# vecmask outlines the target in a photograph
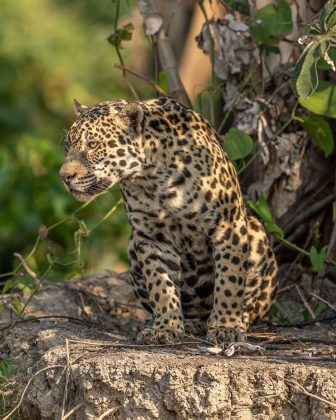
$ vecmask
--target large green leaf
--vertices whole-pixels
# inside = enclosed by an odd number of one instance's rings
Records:
[[[318,85],[317,62],[321,55],[321,49],[320,42],[315,41],[308,45],[301,55],[297,63],[293,72],[291,81],[292,87],[296,94],[300,97],[306,98],[313,93],[316,89]]]
[[[324,6],[319,14],[317,19],[320,27],[322,27],[324,31],[328,31],[329,30],[334,26],[335,22],[335,14],[336,4],[335,0],[329,0]]]
[[[253,142],[251,137],[247,134],[240,130],[236,128],[231,128],[228,132],[224,137],[224,148],[228,155],[231,160],[236,160],[241,159],[247,156],[252,152],[253,146]]]
[[[317,88],[313,94],[306,98],[299,98],[300,104],[307,109],[316,114],[322,115],[333,118],[336,118],[336,86],[330,82],[321,80],[319,83]]]
[[[308,115],[304,120],[302,125],[304,129],[311,137],[314,143],[324,151],[326,156],[329,156],[333,152],[334,148],[334,140],[332,131],[328,122],[323,118],[319,116],[315,115]]]
[[[279,41],[283,36],[292,32],[293,25],[291,11],[289,4],[285,0],[280,0],[273,4],[269,4],[260,9],[256,10],[254,17],[254,23],[251,27],[251,33],[256,40],[258,42],[266,45],[277,46]]]

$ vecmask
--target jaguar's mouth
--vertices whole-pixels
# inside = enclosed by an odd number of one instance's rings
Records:
[[[104,192],[110,187],[112,186],[112,183],[106,179],[102,179],[92,184],[84,189],[85,190],[78,189],[70,185],[66,185],[66,186],[68,190],[77,200],[85,202],[90,200],[96,196]]]
[[[95,195],[90,194],[90,193],[77,190],[73,189],[74,188],[69,187],[69,191],[73,196],[75,198],[79,201],[85,202],[91,200]]]

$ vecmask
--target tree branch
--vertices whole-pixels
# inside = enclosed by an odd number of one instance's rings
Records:
[[[170,95],[186,106],[191,108],[191,103],[179,75],[177,63],[169,40],[165,33],[163,25],[163,19],[157,7],[155,0],[138,0],[138,4],[140,12],[144,20],[144,27],[146,35],[152,37],[154,46],[157,50],[158,55],[161,68],[164,72],[167,78]]]

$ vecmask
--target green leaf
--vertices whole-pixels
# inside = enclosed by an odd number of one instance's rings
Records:
[[[317,69],[320,70],[330,70],[331,68],[330,64],[328,63],[327,62],[324,57],[321,56],[318,61],[317,64]],[[327,50],[330,59],[336,66],[336,48],[334,47],[329,47]],[[336,17],[336,12],[335,15]]]
[[[129,23],[127,24],[121,28],[120,33],[120,39],[124,41],[128,41],[132,39],[132,32],[134,29],[134,27],[132,23]]]
[[[322,273],[326,257],[327,251],[327,246],[323,247],[319,253],[315,247],[316,246],[312,246],[310,250],[310,254],[309,255],[311,264],[312,264],[313,271],[317,273],[317,274],[321,274]]]
[[[0,319],[2,317],[3,311],[3,305],[4,304],[0,303]]]
[[[284,234],[281,228],[274,222],[272,214],[265,197],[262,193],[258,198],[258,200],[256,203],[250,200],[248,201],[248,205],[254,210],[263,221],[268,231],[283,239],[284,235]]]
[[[324,31],[327,31],[331,29],[335,24],[335,9],[336,5],[335,4],[335,0],[329,0],[323,7],[321,11],[318,16],[317,20],[320,27],[324,29]]]
[[[224,148],[228,155],[231,160],[236,160],[241,159],[247,156],[252,152],[253,148],[253,140],[249,135],[242,131],[236,128],[231,128],[224,137]]]
[[[12,299],[12,304],[14,308],[14,309],[18,314],[21,311],[22,307],[22,305],[18,297],[14,297],[13,301]]]
[[[284,0],[280,0],[273,4],[269,4],[260,9],[256,10],[254,17],[254,23],[250,28],[252,36],[260,43],[273,46],[277,46],[280,39],[284,37],[284,35],[291,33],[293,28],[291,9],[288,3]]]
[[[13,358],[6,358],[0,361],[0,384],[7,382],[11,375],[15,372],[15,368],[18,363],[18,360]]]
[[[223,5],[227,5],[234,10],[237,11],[242,14],[249,15],[250,13],[250,8],[249,4],[247,0],[222,0]]]
[[[119,49],[121,46],[121,42],[124,41],[128,41],[132,39],[132,32],[134,29],[133,23],[129,23],[119,28],[107,38],[108,42]]]
[[[292,75],[291,82],[292,88],[297,95],[297,96],[305,98],[312,94],[318,86],[318,82],[317,63],[321,55],[321,51],[320,42],[314,41],[307,46],[301,55],[296,64]]]
[[[324,151],[326,156],[328,156],[333,152],[334,148],[334,140],[332,131],[328,122],[323,118],[319,116],[315,115],[308,115],[302,123],[303,128],[311,137],[314,143]]]
[[[336,87],[332,82],[320,80],[317,88],[313,94],[306,98],[299,98],[299,102],[303,107],[316,114],[322,115],[333,118],[336,118]]]

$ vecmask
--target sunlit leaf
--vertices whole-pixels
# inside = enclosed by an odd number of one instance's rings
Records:
[[[312,94],[316,89],[318,85],[317,63],[321,56],[321,46],[318,41],[314,41],[307,46],[297,62],[294,70],[292,74],[291,83],[293,89],[297,96],[305,98]]]
[[[302,125],[304,129],[311,137],[314,143],[324,151],[326,156],[329,156],[333,152],[334,148],[334,140],[332,131],[328,122],[323,118],[319,116],[315,115],[308,115],[304,120]]]
[[[231,128],[224,137],[224,148],[228,155],[231,160],[236,160],[241,159],[247,156],[252,152],[253,148],[253,140],[249,135],[242,131],[236,128]]]
[[[306,98],[299,98],[300,104],[307,109],[316,114],[322,115],[333,118],[336,118],[336,85],[330,82],[321,80],[319,83],[317,88],[313,94]]]

